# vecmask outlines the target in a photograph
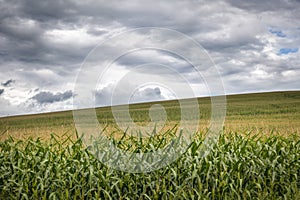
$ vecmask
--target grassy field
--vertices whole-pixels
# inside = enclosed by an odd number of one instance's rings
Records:
[[[262,132],[267,135],[272,132],[274,133],[279,132],[284,135],[288,135],[292,133],[300,133],[300,91],[292,91],[288,92],[277,92],[250,94],[231,95],[227,96],[227,112],[224,127],[226,131],[240,132],[251,131],[254,133],[258,132]],[[49,139],[52,132],[58,135],[70,135],[75,139],[75,128],[71,110],[63,112],[56,112],[44,114],[18,116],[12,117],[0,118],[0,139],[4,139],[10,136],[20,139],[24,139],[29,137],[36,138]],[[130,113],[134,121],[139,124],[145,124],[150,120],[148,111],[151,105],[158,102],[130,105]],[[100,124],[104,126],[108,125],[107,132],[116,131],[115,126],[115,122],[110,107],[96,108],[97,116]],[[170,126],[166,128],[171,128],[180,118],[180,110],[178,101],[165,101],[159,103],[165,108],[168,115],[168,122]],[[200,118],[201,129],[205,130],[209,125],[211,106],[210,98],[199,98]]]
[[[203,141],[210,117],[210,98],[199,98],[199,102],[202,128],[196,136],[193,142],[182,156],[168,166],[152,172],[144,173],[128,173],[114,170],[98,161],[76,136],[72,115],[70,111],[45,114],[0,118],[1,139],[0,144],[0,199],[300,199],[300,91],[280,92],[234,95],[227,97],[227,113],[223,131],[216,144],[206,157],[201,156],[199,149]],[[172,137],[171,132],[167,131],[150,140],[143,140],[132,137],[114,137],[108,138],[121,149],[131,152],[149,152],[167,145],[167,138]],[[136,123],[145,124],[150,120],[148,110],[153,103],[130,105],[130,113]],[[168,116],[168,126],[172,127],[180,118],[180,111],[177,101],[166,101],[161,103],[166,109]],[[107,131],[111,132],[116,130],[110,107],[96,109],[99,123],[107,126]]]

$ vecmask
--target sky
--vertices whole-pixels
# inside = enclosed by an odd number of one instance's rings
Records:
[[[201,96],[218,95],[212,88],[207,87],[205,76],[201,76],[189,62],[175,53],[170,51],[155,49],[141,49],[121,54],[129,44],[133,44],[137,41],[146,41],[150,38],[160,37],[161,44],[168,44],[168,47],[185,49],[190,54],[194,50],[167,34],[158,34],[140,31],[128,33],[122,42],[112,39],[125,32],[145,27],[156,27],[177,31],[198,43],[215,65],[215,76],[209,76],[213,80],[221,77],[225,94],[233,94],[269,91],[300,90],[300,62],[300,0],[247,1],[239,0],[215,1],[177,0],[143,1],[133,0],[121,1],[113,0],[109,1],[93,0],[82,1],[76,0],[0,0],[0,116],[6,116],[74,109],[73,98],[77,96],[76,85],[84,83],[78,83],[78,77],[84,70],[95,75],[99,74],[97,84],[88,85],[86,92],[93,94],[95,106],[171,99],[189,97],[190,95]],[[109,66],[105,65],[103,55],[119,55]],[[111,41],[109,48],[102,45],[107,40]],[[200,73],[205,73],[205,68],[201,68]],[[190,86],[191,90],[185,88]]]

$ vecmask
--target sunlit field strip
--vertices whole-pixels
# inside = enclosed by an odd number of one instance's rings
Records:
[[[248,130],[252,132],[261,132],[264,134],[271,132],[280,132],[280,134],[287,135],[291,133],[299,133],[300,121],[300,91],[291,91],[289,92],[278,92],[236,95],[227,96],[227,113],[224,125],[224,130],[236,132]],[[24,139],[29,137],[45,139],[46,140],[50,139],[50,133],[54,133],[58,135],[68,135],[76,139],[75,128],[71,110],[66,112],[47,113],[45,114],[0,118],[0,139],[2,140],[11,136],[20,139]],[[151,105],[159,103],[166,109],[168,116],[168,120],[162,132],[172,127],[180,121],[180,108],[177,100],[170,101],[147,103],[130,105],[130,111],[133,121],[139,125],[146,126],[150,120],[149,115],[149,109]],[[110,107],[96,108],[100,129],[106,127],[107,135],[118,130],[117,126]],[[199,98],[200,120],[199,119],[200,130],[204,130],[209,127],[210,119],[210,111],[211,107],[210,98]]]

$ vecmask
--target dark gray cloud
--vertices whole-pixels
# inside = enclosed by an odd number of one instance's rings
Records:
[[[216,64],[225,84],[226,92],[233,93],[256,91],[299,89],[300,64],[299,51],[295,50],[300,48],[300,1],[295,0],[253,1],[234,0],[218,1],[199,0],[183,1],[178,0],[172,1],[164,0],[155,2],[134,0],[124,1],[104,1],[42,0],[7,0],[0,3],[0,80],[8,80],[1,83],[3,87],[10,86],[16,80],[8,92],[0,91],[5,101],[0,102],[0,107],[16,106],[8,112],[17,112],[22,108],[28,112],[34,112],[64,109],[69,106],[66,100],[71,98],[76,76],[85,57],[96,45],[104,41],[111,36],[130,29],[142,27],[162,27],[177,30],[189,36],[202,45]],[[130,71],[136,66],[143,64],[153,63],[171,66],[179,74],[183,74],[194,84],[199,84],[199,77],[188,63],[175,55],[162,52],[141,51],[121,57],[113,63],[116,67],[108,77],[101,90],[96,91],[98,105],[107,105],[111,103],[109,98],[112,87],[107,82],[112,81],[118,81],[122,73]],[[154,88],[144,88],[136,93],[134,99],[142,101],[159,99],[164,96],[164,91],[160,89],[161,94]],[[158,75],[177,81],[170,71],[158,66],[149,66],[139,70],[137,74]],[[121,103],[125,101],[123,97],[127,95],[128,91],[125,86],[115,91]],[[118,53],[121,49],[120,45],[116,44],[105,53]],[[31,105],[32,101],[43,105],[42,109],[36,105],[26,108],[26,102]],[[169,41],[167,34],[162,41],[175,43],[178,41]],[[134,38],[129,38],[125,43],[134,42]],[[40,91],[33,90],[40,87]],[[99,67],[103,67],[99,62]]]
[[[85,28],[87,35],[101,35],[111,32],[115,27],[134,28],[148,26],[155,26],[173,28],[188,34],[193,33],[205,32],[218,29],[218,24],[213,24],[213,22],[198,20],[199,14],[209,17],[209,13],[214,10],[218,11],[220,7],[211,5],[208,9],[201,9],[196,3],[190,2],[175,2],[171,4],[167,1],[161,1],[155,5],[149,1],[142,3],[135,0],[129,3],[117,1],[103,2],[105,1],[94,1],[86,3],[82,2],[62,1],[54,1],[46,0],[42,2],[34,0],[23,0],[11,2],[7,1],[2,4],[2,17],[0,19],[0,32],[4,39],[1,53],[8,55],[4,58],[11,60],[19,60],[23,62],[46,64],[65,64],[67,59],[69,63],[74,63],[82,61],[91,48],[97,44],[97,42],[92,43],[85,46],[81,46],[79,40],[73,40],[74,43],[66,44],[55,41],[55,38],[49,38],[49,34],[53,34],[53,30],[71,30],[75,31],[81,28]],[[195,13],[190,12],[190,8],[196,8]],[[54,33],[53,37],[60,37]]]
[[[0,89],[0,95],[4,93],[4,89]]]
[[[251,48],[262,43],[259,39],[255,37],[257,33],[257,23],[259,23],[260,17],[255,15],[254,19],[247,17],[236,24],[236,15],[243,15],[243,11],[237,11],[231,8],[236,7],[246,10],[252,10],[260,14],[272,8],[272,10],[279,9],[286,11],[291,8],[296,9],[293,1],[289,2],[277,0],[276,3],[270,2],[262,2],[228,1],[228,3],[220,1],[214,3],[207,1],[200,2],[194,1],[187,2],[176,1],[171,4],[167,1],[161,1],[155,4],[149,1],[141,2],[134,0],[129,2],[112,1],[108,2],[100,1],[79,2],[69,1],[54,1],[46,0],[42,2],[34,0],[3,2],[2,16],[0,26],[0,31],[5,39],[2,52],[1,53],[7,55],[5,59],[17,59],[23,62],[34,63],[63,64],[81,62],[86,54],[96,43],[81,47],[78,40],[74,40],[75,44],[75,49],[72,43],[68,43],[67,46],[63,43],[58,43],[46,36],[50,32],[54,30],[77,30],[83,27],[87,29],[85,33],[93,35],[102,35],[110,32],[116,23],[125,28],[133,28],[147,26],[155,26],[171,28],[196,37],[206,49],[213,51],[232,51],[230,49]],[[228,29],[216,37],[207,37],[204,35],[215,35],[219,30],[223,30]]]
[[[131,52],[120,57],[116,60],[114,62],[129,69],[132,69],[136,67],[140,67],[143,66],[144,73],[153,74],[163,74],[167,75],[170,74],[170,70],[164,70],[163,67],[155,66],[156,65],[168,66],[174,70],[174,72],[179,73],[187,73],[192,71],[193,69],[192,65],[185,60],[185,59],[174,53],[165,51],[166,50],[152,50],[146,49],[148,50],[142,50]],[[153,63],[150,66],[149,63]],[[147,65],[149,66],[144,66]]]
[[[52,92],[48,92],[42,91],[44,92],[39,92],[39,93],[32,97],[32,99],[36,100],[37,102],[42,104],[45,103],[51,103],[55,102],[62,101],[66,100],[72,97],[73,95],[72,91],[68,91],[61,93],[60,92],[55,94],[51,93]]]
[[[249,10],[255,12],[264,12],[273,11],[277,12],[283,10],[289,9],[290,10],[295,10],[295,6],[296,7],[300,5],[300,1],[296,0],[288,0],[290,1],[282,0],[263,1],[257,0],[248,1],[240,0],[227,0],[231,5],[232,6],[247,10]]]
[[[9,86],[14,82],[16,81],[12,79],[10,79],[6,81],[1,83],[1,85],[5,87]]]

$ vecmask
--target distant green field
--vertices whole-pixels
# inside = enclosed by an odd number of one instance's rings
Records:
[[[224,129],[232,131],[246,131],[244,130],[259,131],[263,130],[267,135],[270,131],[279,132],[282,134],[299,133],[300,125],[300,91],[287,91],[285,92],[274,92],[249,94],[231,95],[227,95],[227,111]],[[33,115],[29,115],[9,117],[0,118],[0,139],[6,138],[10,135],[21,139],[31,137],[35,138],[39,137],[45,139],[50,138],[50,133],[54,133],[61,135],[66,133],[75,135],[75,129],[72,112],[70,111],[57,112]],[[150,121],[149,114],[149,108],[154,104],[160,103],[166,110],[170,127],[180,120],[181,113],[180,112],[179,102],[176,99],[171,101],[155,102],[130,105],[130,113],[134,122],[143,125]],[[209,97],[198,99],[200,111],[200,124],[202,129],[208,128],[211,111],[211,102]],[[115,120],[112,114],[111,107],[96,108],[97,116],[100,124],[108,126],[108,131],[114,130],[115,126]]]
[[[195,136],[192,142],[181,156],[169,165],[151,172],[141,173],[129,173],[115,170],[99,161],[93,153],[76,137],[73,119],[71,111],[34,115],[0,118],[1,137],[0,144],[0,199],[221,199],[300,199],[300,91],[294,92],[278,92],[236,95],[227,96],[227,114],[224,129],[217,142],[205,157],[200,151],[210,119],[211,105],[209,98],[198,98],[201,118],[199,123],[204,127]],[[172,131],[166,131],[148,138],[127,137],[125,132],[116,132],[122,137],[107,137],[118,148],[128,152],[135,153],[156,151],[168,145],[169,138],[174,138]],[[130,112],[134,121],[140,125],[146,124],[150,120],[148,110],[155,102],[142,104],[130,105]],[[108,133],[115,131],[116,127],[110,107],[96,109],[99,123],[107,126]],[[169,128],[180,120],[180,110],[178,101],[158,102],[164,106],[168,115]]]

